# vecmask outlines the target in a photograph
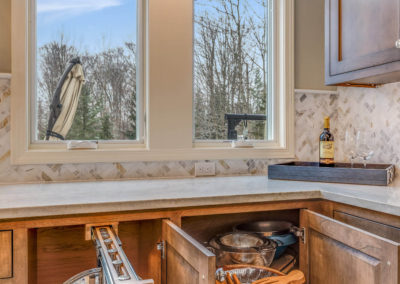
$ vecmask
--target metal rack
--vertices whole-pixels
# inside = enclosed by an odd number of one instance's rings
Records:
[[[95,243],[99,267],[101,267],[103,271],[103,284],[154,284],[154,280],[143,280],[138,276],[126,256],[122,248],[122,244],[118,237],[110,226],[100,226],[98,227],[93,227],[92,232],[92,238]]]

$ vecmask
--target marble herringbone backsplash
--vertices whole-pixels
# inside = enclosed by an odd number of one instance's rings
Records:
[[[297,93],[295,97],[296,119],[296,155],[298,160],[313,161],[318,160],[318,137],[321,131],[324,115],[331,116],[332,131],[336,138],[336,159],[340,161],[347,160],[342,150],[343,136],[346,127],[356,128],[361,130],[369,128],[374,130],[377,134],[376,155],[373,159],[374,162],[380,162],[400,164],[400,151],[397,147],[400,136],[400,132],[395,127],[400,124],[400,83],[395,83],[376,89],[339,88],[339,94],[319,94]],[[68,164],[31,165],[15,166],[10,164],[10,81],[6,79],[0,79],[0,183],[29,182],[38,182],[85,180],[99,180],[122,179],[171,177],[193,177],[195,161],[138,162],[124,163]],[[250,159],[242,160],[216,160],[216,167],[217,175],[267,175],[267,166],[271,163],[283,162],[285,160],[267,159],[254,160]]]

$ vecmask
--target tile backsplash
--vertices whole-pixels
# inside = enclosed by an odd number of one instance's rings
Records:
[[[397,146],[400,136],[400,131],[396,131],[396,126],[400,124],[400,83],[386,85],[377,89],[339,88],[338,94],[322,94],[296,93],[295,97],[296,121],[295,131],[296,141],[296,155],[298,160],[313,161],[318,160],[318,137],[321,131],[324,116],[329,115],[331,119],[331,127],[336,139],[336,160],[342,161],[347,160],[342,150],[343,134],[347,127],[363,130],[368,129],[374,130],[377,136],[376,151],[373,161],[378,162],[400,164],[400,150]],[[125,163],[59,164],[14,166],[10,164],[10,79],[0,79],[0,183],[35,182],[124,179],[174,177],[189,177],[194,175],[194,165],[196,161],[137,162]],[[267,166],[271,163],[283,162],[285,160],[267,159],[246,159],[242,160],[216,160],[216,175],[267,175]]]

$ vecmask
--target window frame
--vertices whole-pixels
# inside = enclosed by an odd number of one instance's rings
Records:
[[[273,141],[266,141],[255,143],[255,147],[246,149],[234,148],[227,142],[194,141],[193,132],[193,59],[193,2],[177,0],[140,0],[142,13],[137,13],[140,20],[139,31],[142,41],[138,43],[142,68],[140,74],[139,93],[143,94],[141,108],[143,121],[141,129],[143,138],[138,142],[111,143],[107,141],[100,144],[98,150],[67,150],[64,143],[31,143],[31,130],[29,93],[33,75],[30,71],[32,66],[30,50],[32,38],[32,10],[30,6],[31,0],[12,0],[12,73],[11,88],[12,92],[11,109],[11,164],[22,164],[85,163],[178,160],[231,159],[262,158],[294,158],[294,0],[275,0],[275,37],[274,46],[275,50],[274,75],[274,128],[276,132]],[[169,8],[172,13],[165,13]]]
[[[144,144],[144,131],[145,127],[144,116],[144,80],[143,76],[144,64],[144,45],[138,43],[143,43],[144,29],[145,25],[143,21],[144,8],[143,1],[139,0],[137,2],[137,38],[136,52],[138,61],[136,62],[137,68],[136,76],[137,86],[137,117],[136,121],[137,129],[137,140],[92,140],[97,142],[99,148],[104,148],[104,145],[111,144],[115,144],[114,147],[123,147],[128,144],[135,145],[135,144],[139,145]],[[28,58],[30,58],[28,65],[29,70],[28,97],[29,111],[28,118],[36,117],[37,90],[37,32],[37,8],[37,0],[31,0],[28,4],[29,25],[28,28]],[[45,141],[35,140],[33,136],[37,127],[35,119],[31,119],[30,121],[29,141],[32,149],[47,149],[49,144],[51,148],[58,149],[65,149],[67,141]]]

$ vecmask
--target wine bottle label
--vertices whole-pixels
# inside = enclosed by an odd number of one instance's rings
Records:
[[[334,157],[334,141],[320,141],[320,158],[325,159],[333,159]]]

